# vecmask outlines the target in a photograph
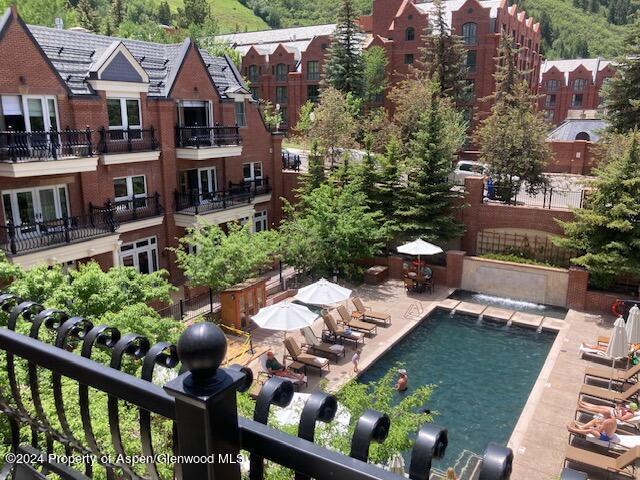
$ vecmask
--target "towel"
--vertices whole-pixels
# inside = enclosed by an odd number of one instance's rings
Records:
[[[599,439],[599,438],[590,434],[585,437],[588,441],[607,448],[612,448],[616,449],[625,450],[633,448],[640,445],[640,435],[622,435],[614,434],[612,437],[610,442],[606,442]]]
[[[586,353],[595,355],[600,356],[606,358],[611,358],[603,351],[598,349],[594,349],[587,346],[583,343],[582,343],[579,349],[579,357]]]

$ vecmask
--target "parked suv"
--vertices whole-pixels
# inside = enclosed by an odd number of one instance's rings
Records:
[[[465,178],[470,177],[482,177],[488,174],[488,167],[485,165],[479,162],[467,160],[460,160],[457,164],[453,173],[453,179],[454,183],[459,184],[464,184]]]

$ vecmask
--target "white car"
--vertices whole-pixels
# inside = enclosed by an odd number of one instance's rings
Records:
[[[488,167],[485,165],[479,162],[467,160],[460,160],[457,164],[453,173],[453,182],[460,185],[464,184],[465,178],[470,177],[482,177],[488,174]]]

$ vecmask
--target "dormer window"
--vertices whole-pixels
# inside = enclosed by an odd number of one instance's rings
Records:
[[[250,82],[254,83],[259,81],[259,70],[257,65],[250,65],[248,68],[248,77]]]
[[[548,80],[546,83],[546,88],[547,92],[555,92],[557,89],[559,85],[559,81],[555,79],[551,79],[553,80]]]
[[[276,65],[275,73],[276,81],[286,81],[287,71],[288,73],[287,65],[282,63]]]
[[[127,131],[134,130],[141,130],[142,128],[140,105],[139,99],[117,98],[107,98],[107,106],[109,125],[112,140],[127,138]],[[140,132],[131,133],[131,138],[140,138]]]
[[[573,91],[576,92],[582,92],[585,88],[587,85],[587,80],[585,79],[575,79],[573,83]]]
[[[463,40],[465,45],[477,45],[477,24],[470,22],[464,24],[462,28],[462,34]]]

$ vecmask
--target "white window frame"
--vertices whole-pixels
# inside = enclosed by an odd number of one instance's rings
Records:
[[[141,102],[139,98],[113,97],[107,97],[107,102],[111,100],[118,100],[120,103],[120,112],[122,121],[122,125],[108,125],[109,130],[125,130],[129,128],[133,130],[141,130],[143,122],[141,107]],[[140,123],[139,125],[129,125],[128,120],[127,108],[126,101],[136,101],[138,105],[138,112]],[[109,122],[109,119],[106,120]]]
[[[158,245],[156,236],[152,236],[121,244],[119,251],[119,265],[124,266],[124,259],[131,256],[133,260],[133,267],[140,273],[140,263],[139,253],[148,252],[148,265],[150,274],[151,273],[160,269],[158,255]],[[147,245],[139,247],[138,244],[147,240]],[[154,260],[157,268],[153,270]],[[126,250],[122,251],[124,247]]]
[[[125,209],[129,208],[127,203],[136,199],[144,199],[144,201],[140,201],[136,202],[136,208],[145,208],[147,204],[146,198],[148,194],[147,184],[146,179],[146,175],[142,174],[135,175],[120,177],[113,177],[114,189],[114,198],[115,202],[127,202],[121,206]],[[115,180],[121,180],[126,179],[127,196],[115,196]],[[144,184],[144,193],[140,194],[134,194],[133,189],[133,177],[142,177]]]
[[[262,182],[264,179],[264,171],[263,164],[260,160],[256,162],[246,162],[242,164],[243,172],[243,182],[251,182],[255,186],[262,186]],[[250,175],[247,177],[245,176],[244,171],[246,165],[249,165],[250,169]],[[255,165],[260,164],[260,175],[256,177],[255,169]],[[257,185],[257,180],[260,180],[260,185]]]
[[[31,192],[33,203],[34,215],[42,215],[42,207],[39,192],[42,190],[53,190],[54,194],[54,204],[57,218],[62,218],[62,203],[60,197],[60,189],[65,189],[65,204],[67,215],[70,213],[69,202],[69,196],[68,189],[66,184],[57,184],[37,187],[23,188],[18,189],[4,190],[0,192],[3,204],[3,216],[5,211],[4,198],[6,194],[10,195],[11,209],[14,221],[16,221],[15,226],[21,225],[24,221],[20,218],[17,197],[18,193]],[[9,219],[5,218],[5,224]]]
[[[194,102],[203,103],[207,110],[207,125],[199,125],[199,127],[210,127],[214,126],[213,107],[212,102],[208,100],[194,99],[181,99],[176,102],[176,106],[178,114],[178,125],[184,128],[184,104],[190,102]]]
[[[55,116],[58,130],[60,130],[60,117],[58,111],[57,99],[55,96],[45,95],[32,95],[10,94],[2,94],[0,97],[17,97],[21,107],[22,111],[21,113],[25,124],[25,129],[28,133],[32,131],[30,118],[28,108],[28,99],[39,99],[43,108],[45,131],[50,131],[51,127],[50,121],[51,113],[49,109],[49,100],[52,100],[54,104]],[[0,104],[0,111],[1,109],[1,102]]]
[[[263,210],[254,212],[253,219],[253,232],[264,231],[268,230],[268,210]],[[259,225],[262,227],[259,231],[257,227]]]
[[[234,114],[237,126],[240,127],[245,127],[247,126],[246,115],[246,106],[243,98],[242,100],[234,102]],[[242,121],[238,123],[238,105],[242,105]]]
[[[198,190],[201,196],[207,193],[214,193],[218,191],[217,170],[218,169],[214,166],[210,167],[197,168],[198,174]],[[207,172],[207,185],[210,189],[206,192],[202,190],[202,178],[201,178],[202,172]]]

